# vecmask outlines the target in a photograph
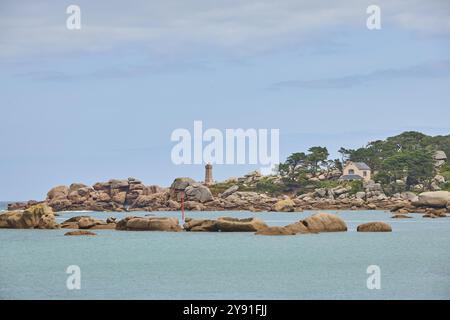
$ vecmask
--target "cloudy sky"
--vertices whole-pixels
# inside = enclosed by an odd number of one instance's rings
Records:
[[[51,186],[75,182],[92,183],[113,178],[138,177],[146,183],[167,186],[176,176],[189,176],[201,180],[203,173],[203,166],[175,166],[170,160],[170,151],[174,144],[169,138],[173,130],[179,128],[193,129],[193,120],[202,120],[205,128],[243,128],[280,129],[281,158],[314,145],[326,145],[334,156],[339,147],[359,147],[370,141],[412,129],[433,135],[450,133],[450,2],[446,0],[417,1],[413,0],[368,1],[362,0],[326,1],[283,0],[279,1],[194,1],[188,0],[150,1],[24,1],[1,0],[0,7],[0,106],[2,123],[0,127],[0,200],[42,199]],[[215,178],[220,179],[243,174],[256,167],[223,165],[214,167]],[[81,30],[68,30],[66,8],[73,3],[81,7]],[[381,30],[367,30],[367,6],[375,4],[381,8]]]

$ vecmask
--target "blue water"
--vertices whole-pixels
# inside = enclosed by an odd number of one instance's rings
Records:
[[[7,208],[7,206],[8,202],[0,201],[0,213],[2,210],[6,210]]]
[[[390,220],[390,214],[382,211],[339,212],[348,225],[349,232],[288,236],[257,236],[251,233],[130,232],[109,230],[96,230],[96,237],[69,237],[62,235],[68,230],[24,230],[0,229],[0,299],[43,299],[128,299],[450,299],[450,218],[428,219],[413,214],[414,219]],[[226,216],[243,217],[258,216],[271,225],[284,225],[306,217],[312,213],[189,212],[189,217],[200,218]],[[367,221],[388,221],[393,227],[393,233],[356,233],[356,226]],[[66,267],[77,264],[81,269],[81,290],[66,289]],[[367,275],[366,270],[369,265],[378,265],[381,270],[381,290],[369,290],[366,285]],[[109,216],[124,217],[123,213],[86,213],[89,215],[104,219]],[[63,213],[57,220],[62,221],[70,217],[85,213]],[[180,216],[180,212],[154,213],[160,216]]]

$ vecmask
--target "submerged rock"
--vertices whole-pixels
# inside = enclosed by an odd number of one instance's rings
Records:
[[[74,231],[71,231],[64,234],[66,236],[80,236],[82,235],[95,236],[96,234],[92,232],[84,230],[78,230]]]
[[[320,212],[322,213],[317,213],[309,217],[301,222],[306,226],[309,231],[316,232],[340,232],[347,231],[347,226],[343,219],[338,216],[334,214]]]
[[[110,221],[105,221],[100,219],[96,219],[89,216],[77,216],[66,220],[61,224],[61,228],[70,229],[115,229],[115,223]]]
[[[309,230],[305,224],[301,221],[298,222],[284,226],[284,228],[288,229],[288,230],[296,233],[297,234],[318,233],[315,231]]]
[[[255,234],[258,235],[296,235],[296,232],[285,227],[273,226],[274,227],[269,227],[256,232]]]
[[[183,230],[179,225],[178,220],[179,219],[167,217],[134,217],[130,216],[132,217],[127,217],[119,221],[116,225],[116,230],[135,231],[172,231],[174,232]]]
[[[219,231],[226,232],[255,232],[264,229],[268,227],[266,223],[260,219],[256,218],[246,218],[242,219],[227,217],[222,217],[217,220],[217,227]]]
[[[219,231],[226,232],[255,232],[264,229],[268,227],[266,223],[260,219],[256,218],[246,218],[242,219],[227,217],[221,217],[216,220],[202,219],[187,219],[184,225],[184,229],[187,231],[192,231],[215,232]]]
[[[108,219],[107,217],[106,223],[110,224],[111,223],[116,223],[116,218],[114,217],[109,217]]]
[[[395,219],[399,219],[412,218],[411,216],[408,216],[404,214],[398,214],[391,217],[391,218]]]
[[[360,232],[391,232],[392,230],[391,226],[388,224],[384,222],[371,222],[363,224],[362,224],[357,227],[357,231]]]
[[[315,233],[317,232],[312,232],[308,230],[308,229],[301,221],[295,223],[280,227],[276,226],[277,227],[270,227],[260,230],[254,234],[258,235],[289,235],[304,234]]]
[[[423,218],[443,218],[448,216],[444,213],[434,213],[430,212],[423,215]]]
[[[186,219],[186,221],[183,227],[186,231],[201,232],[214,232],[218,231],[217,225],[217,221],[215,220],[203,219]]]

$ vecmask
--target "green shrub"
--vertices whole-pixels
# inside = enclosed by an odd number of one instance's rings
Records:
[[[221,193],[222,193],[229,188],[234,185],[236,185],[236,183],[232,182],[220,182],[222,183],[217,183],[213,185],[209,186],[209,188],[211,192],[214,196],[216,196]]]
[[[273,195],[277,195],[283,193],[286,189],[284,185],[284,184],[275,183],[272,179],[264,178],[259,181],[256,184],[255,190],[260,193],[265,192]]]
[[[357,192],[364,191],[363,184],[364,183],[360,180],[353,180],[348,183],[351,188],[352,189],[348,192],[351,194],[356,194]]]
[[[327,180],[323,181],[319,181],[317,184],[319,189],[320,188],[325,188],[330,189],[338,187],[343,185],[343,183],[338,181],[339,180]]]
[[[445,182],[447,183],[442,184],[441,189],[444,191],[449,191],[450,193],[450,182]]]
[[[441,175],[447,180],[445,181],[450,181],[450,164],[447,162],[440,168],[439,173]]]

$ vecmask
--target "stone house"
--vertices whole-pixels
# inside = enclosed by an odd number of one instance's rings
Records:
[[[343,175],[338,179],[341,180],[362,180],[367,181],[371,180],[371,170],[369,166],[365,163],[363,162],[356,162],[348,161],[345,165],[343,169]]]

